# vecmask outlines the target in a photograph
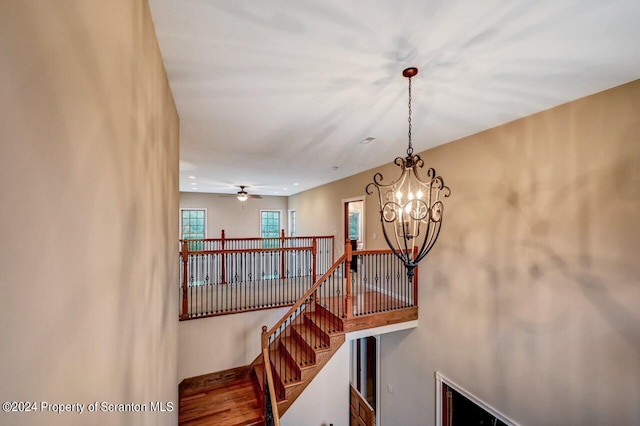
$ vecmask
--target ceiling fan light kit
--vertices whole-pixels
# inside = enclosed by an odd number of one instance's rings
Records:
[[[243,202],[250,198],[256,199],[260,199],[264,198],[260,195],[256,195],[250,194],[244,189],[248,187],[244,185],[240,185],[240,191],[239,191],[235,194],[228,194],[218,195],[221,197],[234,197],[238,199],[239,201]]]

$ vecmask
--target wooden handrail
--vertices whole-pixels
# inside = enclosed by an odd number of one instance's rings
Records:
[[[269,237],[263,238],[259,237],[233,238],[225,238],[224,241],[248,241],[271,240],[275,240],[280,241],[283,239],[279,236],[280,237]],[[307,239],[313,238],[324,239],[331,239],[335,237],[332,235],[319,235],[315,236],[307,236],[285,237],[284,240]],[[185,241],[194,242],[208,242],[221,241],[221,238],[201,238],[197,239],[189,239],[185,240],[180,238],[180,242]]]
[[[274,385],[274,381],[270,365],[269,351],[268,348],[263,348],[262,352],[263,354],[264,367],[266,379],[266,383],[268,387],[269,391],[270,398],[270,402],[272,409],[274,424],[276,426],[280,426],[280,422],[277,402]]]
[[[260,252],[278,252],[301,251],[309,251],[313,250],[313,246],[309,246],[305,247],[299,247],[277,248],[267,248],[245,249],[239,249],[217,250],[207,250],[189,251],[189,255],[221,254],[253,253]]]
[[[271,336],[289,317],[292,314],[309,298],[312,296],[312,295],[318,288],[337,268],[341,264],[346,260],[347,255],[345,253],[334,263],[332,267],[315,282],[305,293],[287,312],[266,334],[267,336]]]
[[[225,234],[222,238],[212,238],[190,239],[181,239],[180,242],[187,241],[191,242],[195,241],[197,242],[201,241],[205,242],[222,241],[241,241],[245,240],[248,241],[271,240],[283,240],[308,239],[312,238],[325,239],[332,239],[335,237],[332,235],[323,235],[301,236],[297,236],[293,237],[289,236],[281,237],[283,236],[262,238],[263,237],[239,237],[227,238]]]
[[[363,255],[384,254],[391,254],[394,252],[390,249],[382,249],[378,250],[356,250],[352,251],[352,255],[354,256]],[[403,252],[406,251],[403,249],[398,251]]]

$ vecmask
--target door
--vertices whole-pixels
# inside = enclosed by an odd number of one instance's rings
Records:
[[[350,426],[375,426],[375,413],[373,409],[369,404],[353,385],[350,383]]]
[[[374,336],[370,336],[351,341],[351,359],[350,374],[351,378],[350,405],[350,424],[354,426],[373,425],[377,416],[377,409],[379,396],[378,371],[379,366],[378,353],[378,338]]]

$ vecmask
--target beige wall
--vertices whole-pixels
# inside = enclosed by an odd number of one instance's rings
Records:
[[[437,245],[420,267],[420,320],[416,330],[389,334],[382,337],[382,389],[391,384],[394,393],[382,392],[382,424],[422,425],[434,422],[436,370],[523,425],[562,425],[640,424],[640,289],[638,285],[640,241],[640,81],[636,81],[425,152],[422,157],[443,176],[453,193],[446,204],[443,230]],[[341,230],[340,199],[360,195],[373,175],[371,171],[291,197],[289,207],[298,209],[299,232]],[[374,201],[367,204],[368,248],[383,242],[371,236],[380,229]],[[392,179],[397,174],[391,165],[379,169]]]
[[[147,404],[152,401],[177,403],[177,284],[176,239],[178,200],[178,118],[162,63],[147,2],[126,0],[104,1],[69,0],[55,1],[15,1],[4,1],[0,7],[0,186],[1,223],[0,258],[0,400],[87,404],[95,402]],[[173,425],[177,423],[177,409],[170,413],[86,413],[80,414],[0,413],[0,424],[9,425]]]
[[[180,192],[180,208],[207,208],[207,238],[219,238],[223,229],[228,238],[260,237],[260,209],[281,211],[282,228],[288,236],[287,220],[288,216],[287,208],[287,197],[273,196],[266,196],[261,199],[250,199],[242,203],[234,197],[220,197],[221,194],[215,194]]]
[[[263,325],[271,327],[277,323],[290,307],[269,309],[183,321],[179,323],[179,359],[178,374],[180,380],[200,375],[247,365],[253,362],[261,353],[261,330]]]

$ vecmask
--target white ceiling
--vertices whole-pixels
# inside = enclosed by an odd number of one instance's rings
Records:
[[[235,185],[249,185],[248,192],[265,195],[289,195],[390,162],[397,156],[405,155],[407,140],[407,80],[400,75],[405,67],[416,66],[421,71],[413,80],[413,145],[418,152],[617,85],[640,78],[640,0],[376,0],[267,0],[255,1],[191,0],[149,0],[162,55],[180,118],[181,135],[180,190],[229,194],[238,190]],[[376,138],[369,145],[359,143],[367,137]]]

